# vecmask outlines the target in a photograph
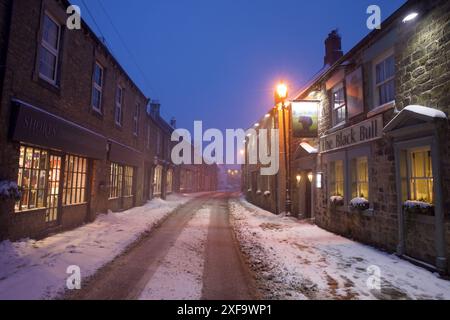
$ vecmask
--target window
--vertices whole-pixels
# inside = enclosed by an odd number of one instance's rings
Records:
[[[46,13],[43,19],[42,36],[40,50],[39,73],[40,77],[49,82],[56,85],[57,79],[58,63],[60,46],[60,42],[61,26],[52,18]]]
[[[78,204],[85,203],[86,199],[86,192],[87,170],[87,159],[75,156],[67,155],[65,161],[65,170],[63,194],[63,205],[73,205]]]
[[[156,153],[157,155],[161,155],[161,135],[159,130],[157,130],[156,135]]]
[[[158,196],[161,195],[162,191],[162,176],[163,170],[162,166],[158,166],[155,168],[154,179],[154,195]]]
[[[411,151],[408,153],[409,165],[409,173],[410,178],[409,185],[409,200],[415,200],[429,203],[433,203],[434,198],[433,191],[433,175],[431,155],[431,150],[428,148],[424,149],[420,149]]]
[[[330,188],[331,196],[344,196],[344,163],[342,160],[338,160],[340,161],[331,162],[330,169]]]
[[[151,128],[150,124],[147,124],[147,138],[146,145],[147,149],[150,149],[151,143]]]
[[[125,197],[129,197],[133,196],[133,186],[134,172],[134,168],[129,166],[125,166],[124,169],[124,191],[123,196]]]
[[[93,79],[92,103],[92,107],[95,111],[102,112],[102,93],[104,78],[104,71],[102,67],[99,63],[96,63],[94,68]]]
[[[185,190],[186,188],[186,174],[185,170],[181,170],[180,175],[180,190]]]
[[[133,117],[133,124],[134,124],[133,128],[133,132],[135,136],[137,136],[139,132],[139,123],[140,109],[140,105],[138,102],[135,106],[135,109]]]
[[[391,102],[395,100],[395,62],[394,55],[392,55],[387,58],[376,64],[375,68],[376,86],[376,105],[379,106]]]
[[[171,169],[170,168],[167,172],[167,188],[167,193],[172,193],[173,191],[173,170]]]
[[[369,178],[368,161],[368,157],[360,157],[352,160],[352,198],[364,198],[369,200]]]
[[[332,89],[332,114],[333,126],[339,125],[340,124],[346,121],[346,112],[345,92],[344,87],[342,84]]]
[[[48,152],[40,149],[29,147],[21,146],[20,150],[18,178],[18,186],[23,188],[22,199],[16,203],[15,210],[20,211],[42,208],[46,207],[45,197],[47,181],[49,170],[49,157]]]
[[[122,185],[123,173],[123,166],[120,165],[116,163],[111,163],[110,174],[110,191],[109,198],[111,199],[115,199],[121,197],[123,184]]]
[[[122,126],[123,110],[123,91],[124,91],[122,87],[118,86],[116,91],[115,108],[115,123],[120,126]]]

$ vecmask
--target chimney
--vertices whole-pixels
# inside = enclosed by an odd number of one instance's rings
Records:
[[[332,65],[337,61],[343,56],[343,53],[341,45],[341,37],[339,34],[337,29],[335,30],[334,30],[330,33],[325,41],[325,48],[326,54],[324,60],[324,65]]]
[[[172,128],[176,129],[176,118],[174,117],[172,117],[170,121],[170,124]]]
[[[152,100],[150,103],[150,114],[155,117],[160,115],[160,106],[161,106],[159,101],[157,100]]]

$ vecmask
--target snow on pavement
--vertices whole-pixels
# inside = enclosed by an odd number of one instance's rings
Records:
[[[251,266],[257,275],[261,287],[268,299],[450,299],[450,282],[439,278],[438,276],[397,257],[331,233],[309,223],[286,217],[280,217],[256,207],[241,199],[237,199],[230,202],[233,226],[243,251],[249,258]],[[373,270],[379,270],[381,274],[381,290],[377,290],[376,281],[372,282]]]
[[[200,300],[202,295],[204,260],[206,244],[210,219],[210,208],[204,207],[196,213],[186,226],[143,291],[139,299],[142,300]]]
[[[90,277],[100,268],[122,253],[125,249],[142,235],[160,222],[171,212],[179,206],[191,200],[195,195],[170,195],[167,200],[155,199],[143,206],[120,212],[99,215],[95,221],[74,230],[52,236],[39,241],[31,240],[25,240],[13,243],[9,241],[0,242],[0,300],[11,299],[48,299],[55,298],[65,290],[68,276],[66,272],[70,265],[80,266],[82,278]]]

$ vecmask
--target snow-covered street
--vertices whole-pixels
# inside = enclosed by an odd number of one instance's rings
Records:
[[[149,231],[177,207],[192,199],[192,196],[173,195],[168,197],[167,201],[156,199],[141,207],[122,212],[100,215],[95,222],[86,225],[74,230],[49,237],[40,241],[26,240],[12,243],[8,241],[0,242],[0,299],[49,299],[54,298],[66,288],[67,268],[72,265],[80,266],[82,278],[91,276],[97,270],[120,254],[144,233]]]
[[[258,278],[258,282],[266,298],[273,299],[450,299],[450,281],[442,280],[435,274],[414,265],[397,257],[328,232],[306,222],[301,222],[293,218],[279,217],[252,205],[241,199],[235,199],[230,202],[232,221],[238,239],[244,252],[249,258],[251,266]]]

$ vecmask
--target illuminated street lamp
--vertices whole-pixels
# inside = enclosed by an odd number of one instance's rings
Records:
[[[286,103],[288,96],[288,89],[287,85],[282,82],[277,85],[275,93],[275,104],[280,106],[280,111],[282,111],[283,121],[283,127],[284,133],[283,137],[284,143],[284,150],[286,174],[286,215],[289,216],[291,215],[291,209],[290,186],[290,173],[288,149],[288,133],[286,121],[286,112],[289,107]]]

